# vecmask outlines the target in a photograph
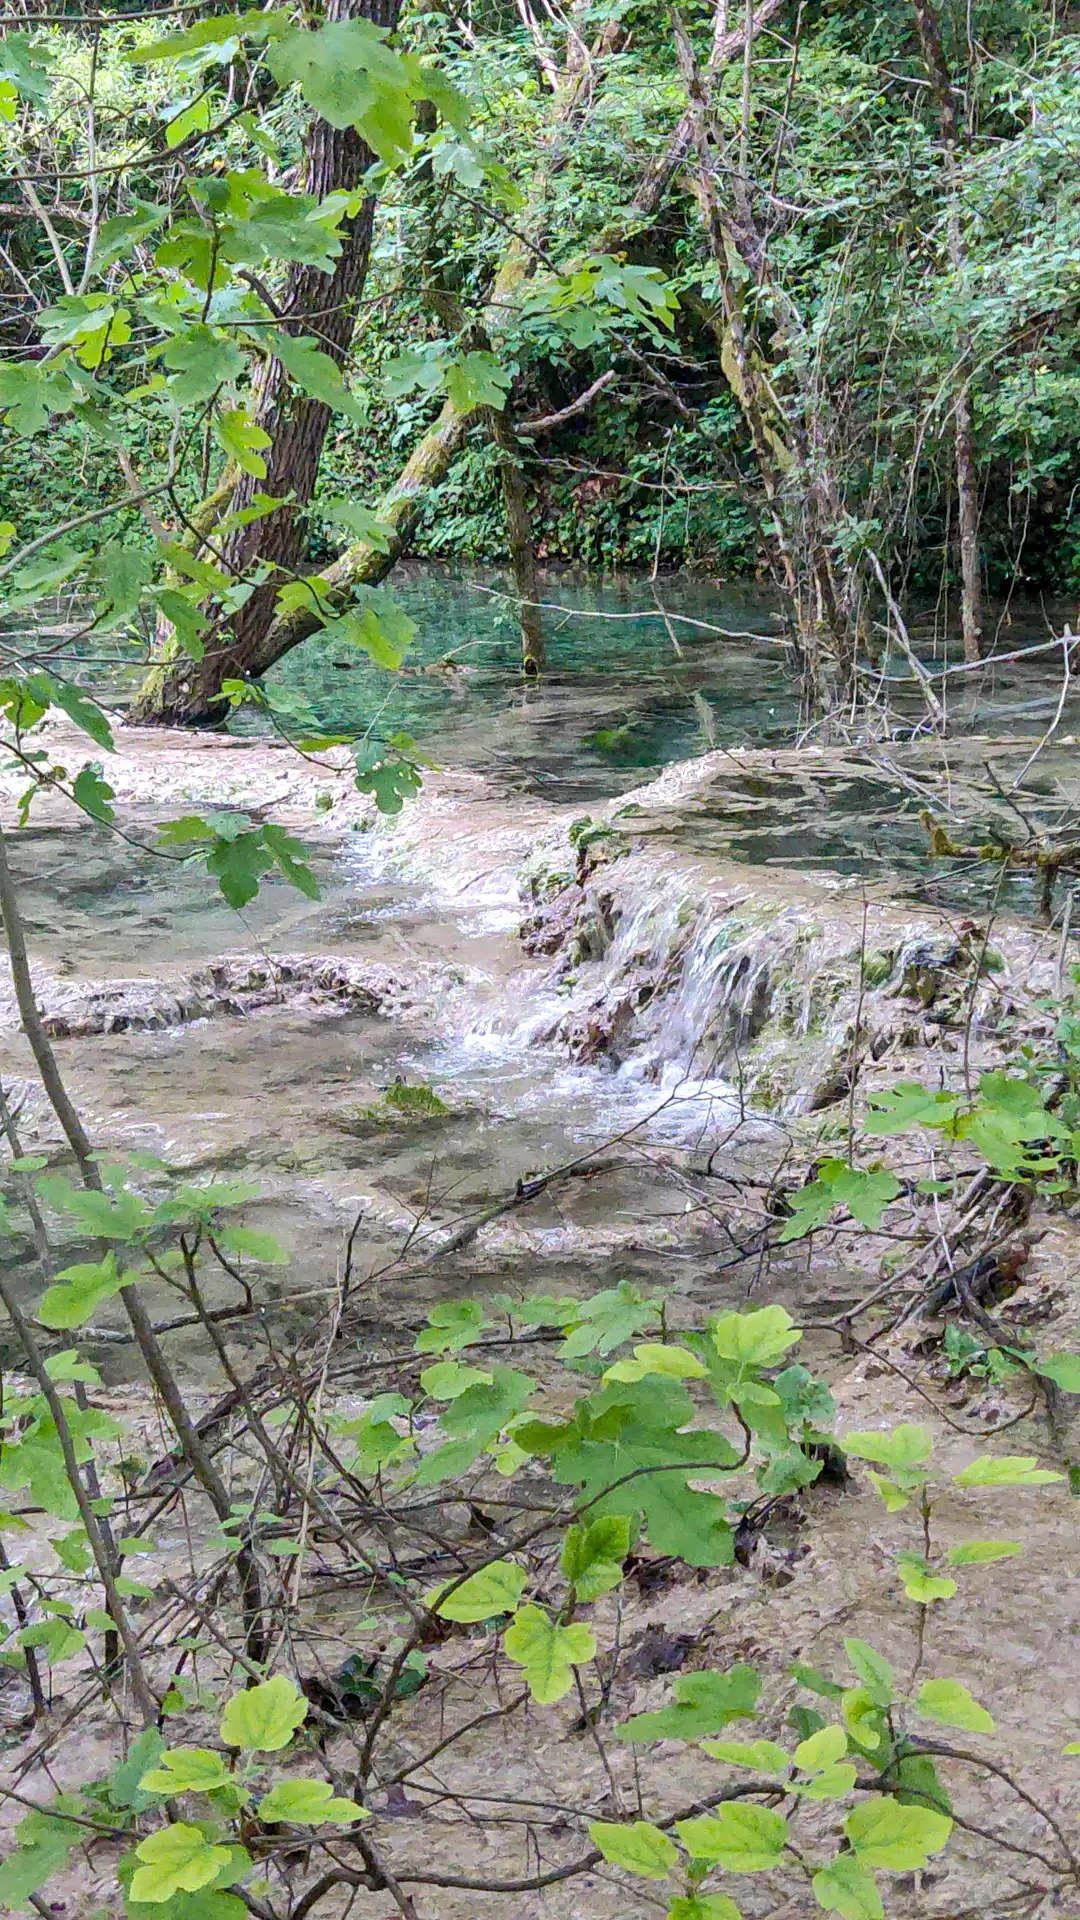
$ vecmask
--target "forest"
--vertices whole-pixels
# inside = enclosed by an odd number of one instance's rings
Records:
[[[1074,1656],[1080,1374],[1080,15],[1046,0],[128,0],[10,0],[0,30],[0,1912],[88,1920],[803,1920],[1065,1920],[1080,1902],[1080,1684]]]

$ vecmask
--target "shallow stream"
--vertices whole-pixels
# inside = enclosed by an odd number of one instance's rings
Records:
[[[398,678],[309,642],[274,677],[325,728],[413,732],[436,767],[426,796],[391,830],[372,830],[335,781],[241,725],[234,740],[120,732],[117,789],[130,845],[44,806],[14,845],[42,1003],[59,1014],[59,1060],[96,1138],[113,1150],[150,1153],[185,1171],[235,1170],[261,1187],[248,1218],[278,1232],[290,1259],[279,1293],[305,1314],[336,1271],[345,1234],[357,1219],[356,1272],[378,1275],[407,1239],[434,1247],[448,1225],[512,1192],[517,1180],[590,1154],[636,1127],[617,1165],[554,1190],[485,1231],[484,1247],[420,1273],[412,1300],[502,1281],[557,1291],[624,1276],[709,1289],[717,1265],[714,1239],[686,1234],[686,1201],[669,1150],[711,1146],[737,1119],[736,1095],[697,1061],[695,1023],[707,1026],[725,979],[719,962],[699,963],[652,1051],[634,1062],[575,1063],[559,1027],[576,989],[520,946],[518,874],[538,838],[717,744],[716,777],[659,812],[640,791],[615,822],[620,833],[698,870],[735,860],[753,891],[754,875],[787,868],[905,891],[927,886],[921,791],[904,770],[817,767],[781,751],[797,726],[797,705],[766,598],[701,582],[551,580],[545,588],[551,675],[525,690],[514,667],[516,635],[500,581],[426,571],[394,588],[418,624],[409,673]],[[229,911],[204,871],[147,850],[159,820],[215,804],[281,817],[310,841],[323,892],[317,903],[272,880],[240,917]],[[1006,736],[1046,728],[1058,705],[1051,670],[1038,661],[993,669],[967,712],[969,723],[1003,729],[992,750],[1012,767],[1025,752]],[[192,1017],[169,1015],[169,998],[223,953],[271,962],[303,955],[299,987]],[[0,1070],[27,1094],[20,1123],[26,1147],[58,1145],[8,1008],[0,1041]],[[390,984],[379,1006],[303,986],[317,956],[371,969]],[[110,1015],[93,1033],[64,1022],[89,982],[110,983],[121,1003],[154,1003],[145,1021]],[[928,883],[952,907],[984,907],[991,881],[981,872]],[[403,1113],[394,1103],[397,1084],[431,1088],[446,1111]],[[409,1290],[395,1275],[371,1284],[373,1314],[402,1310]],[[14,1249],[29,1294],[41,1282],[25,1239]],[[1016,618],[1007,637],[1014,646],[1043,636],[1041,625]],[[743,1127],[738,1148],[753,1156],[769,1122]],[[1046,757],[1046,804],[1057,804],[1060,769]],[[1078,716],[1062,708],[1057,741]]]

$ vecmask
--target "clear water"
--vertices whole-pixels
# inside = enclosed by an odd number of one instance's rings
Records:
[[[774,743],[790,739],[798,720],[798,693],[786,671],[775,610],[761,591],[687,577],[656,582],[623,576],[548,576],[542,589],[549,670],[540,685],[523,685],[520,669],[520,638],[505,579],[496,573],[411,568],[393,583],[394,597],[416,623],[416,636],[404,667],[397,675],[378,669],[360,653],[313,638],[288,656],[268,677],[272,687],[304,701],[320,727],[371,734],[376,740],[406,729],[444,765],[470,765],[562,802],[606,798],[638,783],[644,771],[704,752],[712,741]]]

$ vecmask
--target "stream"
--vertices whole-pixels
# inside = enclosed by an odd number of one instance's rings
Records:
[[[431,568],[409,572],[396,593],[418,624],[408,672],[397,678],[308,642],[277,669],[272,682],[324,728],[414,732],[434,769],[400,821],[375,823],[346,778],[303,762],[244,718],[227,737],[119,731],[108,771],[130,846],[44,799],[13,845],[39,991],[66,1078],[96,1141],[116,1154],[156,1155],[173,1173],[238,1176],[259,1190],[244,1219],[277,1234],[289,1262],[259,1287],[284,1316],[317,1312],[353,1229],[353,1272],[378,1323],[477,1286],[563,1292],[627,1279],[715,1297],[718,1237],[708,1222],[688,1219],[679,1158],[725,1144],[725,1166],[750,1165],[769,1145],[769,1118],[741,1118],[726,1041],[752,1042],[769,1022],[778,954],[795,980],[808,931],[826,911],[829,951],[850,950],[863,886],[900,903],[896,949],[923,901],[969,911],[987,905],[986,873],[928,876],[918,788],[899,748],[887,767],[823,767],[787,751],[798,715],[765,596],[699,582],[551,580],[547,587],[551,675],[525,690],[514,668],[515,631],[497,576],[455,578]],[[215,805],[271,815],[308,839],[322,888],[316,903],[272,879],[240,916],[228,909],[204,870],[152,850],[157,822]],[[567,825],[587,811],[629,852],[618,906],[588,891],[561,949],[521,946],[521,876],[549,841],[565,864]],[[1058,700],[1050,666],[1025,662],[991,671],[967,714],[971,726],[999,729],[994,752],[1024,758],[1016,738],[1046,727]],[[464,1252],[401,1272],[393,1265],[403,1244],[434,1254],[449,1229],[540,1171],[593,1155],[600,1167],[495,1220]],[[63,1159],[55,1125],[36,1087],[5,984],[0,1070],[20,1101],[22,1145]],[[783,1047],[820,1055],[827,1035],[810,970]],[[1065,709],[1040,777],[1055,804],[1077,715]],[[42,1286],[30,1241],[21,1229],[7,1246],[28,1299]],[[727,898],[769,901],[773,920],[731,922]],[[1041,620],[1015,617],[1010,645],[1041,637]],[[735,869],[742,879],[707,913],[700,902]],[[129,1349],[105,1346],[114,1377],[133,1367]],[[429,1112],[401,1100],[400,1087],[433,1091]],[[681,764],[715,746],[705,778]],[[1030,906],[1021,880],[1009,905]],[[98,693],[122,695],[123,673]],[[837,1300],[836,1274],[817,1280]]]

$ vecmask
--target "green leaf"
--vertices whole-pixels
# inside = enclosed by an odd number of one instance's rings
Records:
[[[631,1526],[629,1518],[624,1515],[610,1515],[585,1525],[572,1525],[564,1538],[560,1564],[562,1571],[573,1586],[578,1603],[589,1603],[617,1586],[622,1578],[622,1563],[630,1548]]]
[[[964,1543],[951,1549],[948,1554],[949,1563],[958,1566],[985,1564],[1017,1556],[1024,1551],[1021,1543],[1003,1539],[990,1539]]]
[[[352,1799],[335,1796],[331,1783],[315,1779],[279,1781],[258,1804],[258,1817],[266,1823],[287,1822],[294,1825],[315,1826],[330,1823],[347,1824],[366,1816],[366,1810]]]
[[[116,792],[101,776],[101,768],[96,765],[85,765],[71,784],[74,801],[86,814],[104,824],[111,824],[116,816],[111,804]]]
[[[25,1648],[36,1647],[44,1649],[52,1666],[81,1652],[86,1644],[86,1635],[63,1619],[53,1618],[22,1629],[19,1635],[20,1644]]]
[[[290,1256],[274,1235],[259,1230],[243,1227],[230,1226],[216,1228],[214,1235],[215,1244],[228,1253],[248,1256],[261,1264],[278,1265],[288,1264]]]
[[[595,1636],[587,1626],[577,1624],[567,1627],[555,1624],[540,1607],[530,1604],[519,1609],[503,1637],[506,1655],[522,1669],[531,1695],[539,1704],[551,1704],[562,1698],[574,1686],[573,1669],[591,1659],[596,1651]]]
[[[893,1791],[896,1799],[903,1805],[930,1805],[943,1813],[951,1814],[951,1804],[938,1776],[933,1760],[928,1754],[908,1753],[893,1761],[897,1784]]]
[[[957,1590],[956,1582],[950,1578],[936,1574],[924,1557],[914,1553],[904,1552],[896,1554],[897,1564],[907,1598],[918,1604],[927,1605],[954,1597]]]
[[[385,45],[385,34],[365,19],[353,19],[325,24],[313,32],[299,27],[283,35],[270,50],[266,61],[274,77],[284,86],[296,82],[312,110],[336,127],[355,126],[382,161],[391,165],[407,156],[412,142],[412,97],[417,88],[409,67]]]
[[[707,1671],[679,1675],[674,1682],[675,1701],[662,1709],[638,1715],[615,1729],[616,1739],[637,1742],[671,1738],[689,1740],[719,1732],[734,1720],[754,1717],[761,1688],[760,1676],[754,1667],[739,1664],[725,1674]]]
[[[65,1864],[70,1850],[82,1837],[85,1830],[71,1822],[42,1811],[30,1813],[19,1822],[16,1828],[17,1847],[0,1863],[0,1903],[6,1911],[30,1906],[29,1894],[36,1893]]]
[[[789,1347],[797,1343],[802,1336],[782,1306],[768,1306],[754,1311],[723,1313],[710,1323],[710,1333],[713,1344],[719,1356],[741,1367],[770,1367],[779,1364]]]
[[[559,1356],[564,1359],[581,1357],[595,1350],[604,1356],[657,1319],[659,1303],[654,1299],[647,1299],[629,1282],[623,1281],[616,1288],[603,1290],[579,1305],[574,1326],[559,1349]]]
[[[98,597],[96,610],[95,627],[99,632],[108,624],[123,620],[136,613],[153,573],[153,563],[145,551],[111,540],[96,557],[89,577]]]
[[[790,1764],[790,1755],[777,1744],[766,1739],[751,1742],[719,1741],[709,1740],[702,1742],[702,1750],[713,1759],[733,1765],[767,1773],[777,1774],[785,1772]]]
[[[98,1306],[121,1290],[126,1281],[118,1270],[115,1255],[110,1251],[101,1262],[80,1264],[63,1270],[57,1277],[57,1282],[47,1289],[38,1307],[38,1317],[46,1327],[61,1329],[81,1326],[91,1319]]]
[[[389,523],[382,521],[375,512],[359,503],[344,499],[318,501],[318,511],[329,520],[347,527],[356,540],[380,553],[387,554],[390,550],[390,536],[393,530]]]
[[[193,1892],[215,1880],[220,1869],[229,1864],[230,1853],[228,1848],[210,1843],[199,1827],[179,1822],[151,1834],[135,1848],[136,1856],[143,1863],[134,1874],[130,1888],[132,1899],[142,1902],[160,1904],[179,1891]]]
[[[663,1831],[647,1822],[640,1820],[627,1825],[594,1821],[589,1826],[590,1836],[608,1863],[640,1876],[656,1880],[666,1879],[679,1860],[678,1849]]]
[[[615,1363],[603,1376],[605,1382],[634,1382],[653,1374],[676,1378],[707,1378],[708,1370],[697,1357],[683,1347],[661,1344],[643,1344],[634,1347],[634,1359]]]
[[[884,1920],[884,1909],[871,1869],[853,1855],[841,1854],[832,1863],[813,1874],[812,1887],[818,1905],[826,1911],[840,1914],[843,1920]]]
[[[894,1696],[894,1673],[888,1662],[863,1640],[847,1637],[844,1641],[845,1650],[853,1672],[869,1691],[876,1705],[887,1708]]]
[[[800,1743],[795,1750],[794,1759],[796,1767],[805,1772],[814,1773],[841,1760],[847,1752],[847,1737],[843,1728],[836,1724],[828,1724]]]
[[[96,1368],[89,1362],[81,1359],[75,1349],[69,1349],[51,1356],[45,1362],[47,1374],[52,1381],[59,1383],[70,1381],[78,1381],[89,1384],[102,1385],[101,1377]]]
[[[967,1731],[993,1732],[996,1724],[991,1716],[960,1682],[945,1678],[927,1680],[921,1688],[915,1704],[920,1715],[944,1725],[957,1727]]]
[[[238,911],[257,896],[261,877],[275,864],[273,854],[265,843],[264,829],[258,828],[229,838],[218,836],[206,858],[207,871],[217,879],[221,892],[229,905]]]
[[[443,1600],[434,1600],[434,1610],[443,1618],[466,1623],[485,1621],[499,1615],[515,1612],[527,1582],[527,1571],[513,1562],[503,1560],[495,1562],[472,1575]]]
[[[152,1802],[151,1796],[142,1789],[140,1783],[144,1774],[156,1764],[165,1749],[166,1741],[155,1726],[142,1731],[132,1742],[126,1758],[115,1767],[109,1776],[109,1796],[114,1806],[139,1811]]]
[[[1072,1394],[1080,1394],[1080,1355],[1064,1353],[1050,1354],[1035,1364],[1033,1370],[1039,1375],[1050,1379],[1064,1392]]]
[[[268,1681],[257,1685],[235,1695],[227,1702],[219,1729],[221,1737],[227,1745],[259,1752],[277,1751],[287,1746],[307,1713],[307,1702],[285,1675],[278,1675]]]
[[[510,371],[502,367],[489,351],[472,351],[459,360],[445,363],[443,371],[447,396],[459,414],[464,415],[482,406],[502,410],[513,378]]]
[[[877,1797],[854,1808],[845,1821],[845,1832],[854,1851],[869,1868],[881,1867],[896,1871],[910,1871],[926,1867],[930,1855],[940,1852],[947,1843],[953,1824],[951,1818],[931,1809],[901,1804],[889,1797]]]
[[[187,1747],[167,1749],[161,1753],[157,1764],[138,1779],[138,1788],[166,1795],[171,1795],[189,1791],[204,1792],[229,1784],[232,1777],[222,1755],[212,1750]]]
[[[422,1353],[440,1353],[461,1351],[475,1340],[492,1322],[478,1301],[462,1300],[432,1309],[429,1314],[427,1328],[419,1334],[414,1344],[416,1351]]]
[[[400,666],[415,635],[416,625],[387,592],[379,588],[358,586],[353,590],[357,604],[323,626],[323,640],[338,640],[360,648],[380,667],[393,672]]]
[[[380,761],[358,772],[354,783],[358,791],[371,793],[379,812],[386,816],[393,816],[401,812],[406,799],[420,790],[423,783],[415,766],[406,762],[394,761]]]
[[[27,676],[23,684],[32,697],[46,706],[52,704],[60,707],[78,727],[92,738],[96,745],[107,751],[115,751],[115,744],[109,723],[104,713],[75,686],[52,675],[38,673]]]
[[[420,1381],[423,1391],[431,1397],[448,1401],[458,1398],[473,1385],[492,1385],[494,1376],[489,1372],[450,1360],[437,1363],[421,1372]]]
[[[845,1724],[853,1740],[869,1752],[881,1747],[887,1731],[883,1708],[872,1689],[862,1686],[847,1689],[842,1693],[841,1706]]]
[[[843,1443],[844,1449],[858,1457],[877,1462],[894,1470],[915,1468],[926,1464],[931,1457],[932,1441],[925,1427],[909,1424],[900,1424],[889,1432],[852,1432],[844,1436]]]
[[[1038,1466],[1037,1458],[1029,1456],[987,1456],[976,1459],[954,1477],[955,1484],[967,1488],[1041,1485],[1064,1480],[1064,1475]]]
[[[888,1170],[867,1171],[853,1168],[837,1158],[824,1162],[815,1179],[789,1198],[792,1215],[777,1238],[781,1244],[802,1237],[826,1223],[836,1207],[844,1207],[855,1219],[872,1228],[879,1225],[885,1209],[901,1192],[900,1181]]]
[[[952,1122],[959,1104],[959,1095],[945,1092],[931,1093],[918,1082],[901,1082],[889,1091],[872,1094],[864,1126],[867,1133],[873,1135],[889,1135],[899,1133],[917,1125],[933,1128],[946,1128]]]
[[[786,1819],[776,1811],[741,1802],[732,1802],[721,1806],[715,1814],[678,1822],[675,1829],[693,1859],[715,1863],[731,1873],[767,1871],[779,1862],[787,1842],[788,1828]]]
[[[366,410],[357,398],[346,389],[340,368],[328,354],[320,350],[316,341],[275,331],[269,338],[270,351],[279,359],[293,381],[307,394],[363,426],[366,420]]]
[[[667,1920],[741,1920],[740,1911],[727,1895],[712,1893],[674,1899],[668,1910]]]
[[[206,326],[197,325],[172,339],[163,352],[164,363],[173,373],[168,390],[173,400],[180,406],[196,405],[213,397],[219,387],[233,383],[243,376],[246,365],[244,356],[232,342]]]
[[[205,132],[210,125],[212,105],[209,95],[204,94],[197,97],[185,108],[175,115],[166,123],[165,132],[166,146],[170,149],[177,147],[193,133]]]
[[[225,453],[233,459],[241,471],[258,478],[265,478],[267,471],[266,460],[261,456],[272,444],[272,437],[257,424],[246,405],[221,413],[215,424],[218,441]]]

